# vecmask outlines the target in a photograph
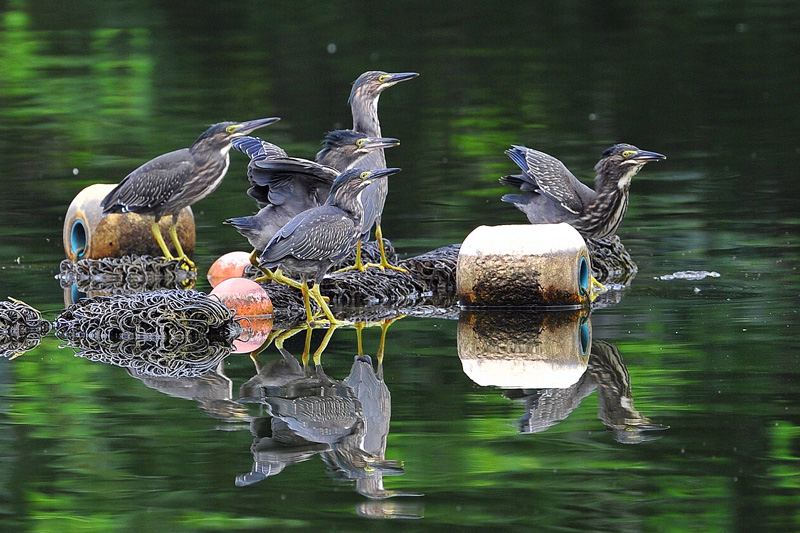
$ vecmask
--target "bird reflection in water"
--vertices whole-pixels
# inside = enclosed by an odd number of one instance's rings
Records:
[[[326,376],[321,364],[321,355],[336,328],[329,328],[318,349],[309,356],[312,328],[303,325],[275,336],[274,343],[282,358],[257,366],[259,373],[241,386],[240,401],[262,403],[268,416],[252,419],[251,431],[255,437],[251,449],[255,459],[251,472],[237,476],[236,485],[243,486],[253,484],[284,470],[288,465],[304,461],[319,453],[335,480],[355,481],[355,491],[372,500],[383,500],[398,496],[419,496],[415,493],[384,489],[383,476],[403,475],[404,469],[402,461],[386,459],[385,455],[391,415],[391,395],[383,379],[382,358],[386,329],[391,320],[364,325],[382,325],[382,339],[376,371],[371,357],[362,353],[355,356],[350,372],[342,381]],[[284,341],[301,331],[306,331],[302,364],[285,348]],[[397,506],[389,506],[384,513],[371,507],[364,511],[368,516],[415,517],[417,513],[408,510],[399,512]],[[314,360],[314,371],[309,368],[309,359]]]
[[[459,323],[459,354],[466,373],[479,385],[501,387],[508,399],[525,401],[526,413],[517,421],[520,433],[536,433],[544,431],[566,418],[589,395],[597,389],[600,420],[618,442],[628,444],[640,443],[657,438],[650,432],[669,428],[653,423],[634,408],[629,373],[617,348],[611,343],[591,338],[589,317],[581,311],[537,313],[463,313]]]
[[[580,404],[582,400],[596,390],[598,394],[598,417],[605,427],[613,432],[615,441],[625,444],[635,444],[656,439],[658,437],[649,432],[669,429],[668,426],[654,424],[634,407],[629,373],[618,350],[613,344],[596,339],[593,343],[586,373],[571,387],[563,389],[549,389],[506,391],[506,396],[512,399],[525,401],[527,413],[519,419],[519,428],[521,433],[534,433],[543,431],[563,420]]]

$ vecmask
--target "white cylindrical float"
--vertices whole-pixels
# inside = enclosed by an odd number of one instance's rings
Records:
[[[581,307],[590,305],[590,260],[585,241],[571,225],[563,224],[480,226],[471,232],[461,246],[457,263],[456,288],[460,304],[465,307],[516,307],[561,306]]]
[[[591,327],[586,309],[577,311],[532,313],[527,312],[463,311],[460,316],[457,335],[458,351],[464,373],[475,383],[482,386],[493,386],[508,389],[566,388],[577,382],[586,370],[591,346]]]
[[[153,219],[152,215],[141,215],[134,213],[126,213],[103,215],[101,201],[116,185],[112,184],[96,184],[83,189],[72,201],[65,216],[63,230],[63,243],[67,258],[74,262],[80,259],[96,259],[108,257],[121,257],[127,255],[144,255],[159,256],[163,254],[151,231]],[[186,254],[191,258],[195,247],[195,226],[191,207],[186,207],[179,214],[177,228],[178,237]],[[161,232],[172,253],[176,254],[169,235],[171,217],[167,216],[158,221]]]

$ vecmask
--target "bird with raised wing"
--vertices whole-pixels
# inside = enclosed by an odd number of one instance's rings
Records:
[[[284,150],[273,144],[254,137],[243,137],[233,141],[233,148],[247,154],[251,159],[248,169],[248,178],[251,185],[248,194],[263,206],[255,215],[227,219],[225,223],[234,226],[249,242],[254,249],[262,250],[277,231],[296,215],[306,210],[323,204],[329,195],[331,186],[340,173],[353,167],[374,151],[399,145],[399,141],[393,138],[369,137],[362,133],[351,130],[335,130],[327,134],[323,141],[323,146],[316,156],[316,162],[288,156]]]
[[[538,224],[566,222],[574,227],[586,238],[601,238],[615,233],[627,211],[630,184],[632,179],[647,162],[666,159],[665,155],[640,149],[630,144],[617,144],[604,151],[600,160],[595,166],[595,188],[591,189],[576,178],[561,161],[545,153],[522,146],[514,146],[505,152],[522,170],[524,174],[504,176],[499,181],[519,189],[520,193],[503,195],[502,200],[514,205],[525,214],[531,223]]]

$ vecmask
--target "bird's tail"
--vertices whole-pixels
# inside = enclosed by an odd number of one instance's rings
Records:
[[[506,194],[501,197],[501,200],[504,202],[510,203],[516,206],[525,205],[530,201],[531,197],[530,195],[512,194]]]
[[[222,223],[234,226],[237,230],[241,231],[244,230],[255,229],[254,216],[246,216],[242,217],[229,218]]]
[[[507,175],[500,178],[499,179],[500,182],[506,185],[509,185],[520,190],[526,182],[525,176],[521,175]]]

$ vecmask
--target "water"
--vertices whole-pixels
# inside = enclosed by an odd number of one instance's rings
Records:
[[[356,492],[356,482],[334,479],[318,454],[252,486],[236,487],[236,477],[251,471],[253,437],[242,414],[260,416],[257,404],[236,410],[224,400],[255,374],[253,363],[243,354],[226,358],[223,379],[209,386],[223,401],[193,400],[189,392],[131,377],[124,369],[76,357],[52,336],[16,360],[0,360],[0,517],[3,530],[262,530],[272,528],[354,530],[394,528],[595,531],[795,531],[800,528],[800,399],[797,386],[798,225],[796,175],[800,157],[797,89],[800,10],[793,2],[754,3],[686,2],[646,6],[639,3],[522,5],[489,3],[319,4],[275,7],[215,3],[132,5],[114,2],[45,4],[10,1],[0,6],[0,184],[0,296],[23,299],[53,320],[65,303],[55,275],[62,259],[62,218],[74,194],[93,182],[115,182],[148,158],[190,144],[209,123],[276,115],[283,120],[260,133],[290,153],[310,157],[324,131],[351,124],[346,99],[351,82],[364,70],[418,71],[421,77],[387,91],[380,101],[383,130],[403,143],[386,154],[390,164],[405,169],[392,186],[383,225],[385,233],[405,257],[462,240],[477,224],[524,223],[522,215],[498,199],[506,191],[496,179],[515,169],[502,150],[516,142],[554,154],[586,181],[602,149],[622,140],[668,155],[667,161],[648,164],[633,182],[630,209],[619,233],[640,269],[619,303],[591,314],[592,346],[617,350],[626,369],[636,412],[665,429],[643,432],[647,439],[609,430],[603,408],[615,387],[586,381],[567,417],[539,433],[520,433],[519,419],[529,412],[520,394],[477,384],[466,375],[458,356],[459,326],[457,320],[406,317],[388,328],[384,375],[392,400],[386,459],[404,460],[405,474],[383,478],[385,489],[424,494],[373,502]],[[195,258],[202,273],[223,252],[245,248],[245,242],[221,220],[253,212],[244,181],[245,157],[234,153],[228,178],[214,196],[195,205],[198,239]],[[339,381],[349,375],[357,349],[353,329],[336,330],[323,357],[326,373]],[[721,275],[697,280],[656,278],[684,271],[714,271]],[[376,355],[379,327],[364,330],[365,352]],[[290,353],[301,354],[303,334],[285,342]],[[281,357],[272,347],[260,357],[263,364]],[[368,518],[392,513],[409,520],[381,521]]]

